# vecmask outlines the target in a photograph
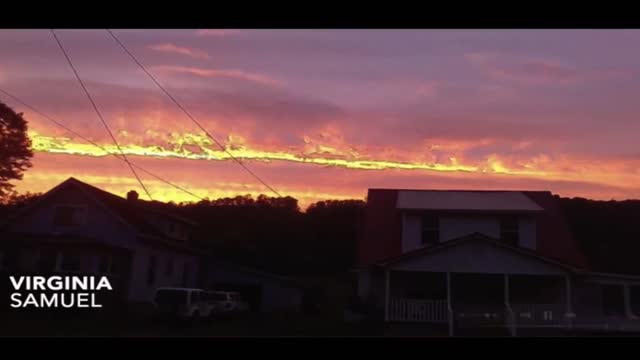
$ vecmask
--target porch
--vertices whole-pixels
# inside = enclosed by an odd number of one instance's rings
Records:
[[[379,264],[374,276],[377,280],[374,286],[386,323],[410,323],[440,324],[452,335],[464,329],[501,329],[514,336],[529,329],[559,329],[566,330],[607,328],[616,329],[621,327],[627,331],[640,331],[640,320],[634,314],[634,284],[640,285],[640,277],[626,277],[618,275],[600,275],[584,272],[539,256],[532,252],[513,247],[479,236],[473,236],[462,240],[454,241],[430,248],[425,248]],[[617,286],[615,291],[606,290],[613,285]]]
[[[421,272],[392,270],[385,273],[385,322],[392,323],[441,325],[452,335],[472,329],[494,330],[502,327],[511,336],[538,329],[569,331],[577,333],[589,331],[602,332],[640,332],[640,319],[635,315],[638,308],[640,287],[631,283],[613,284],[603,283],[592,276],[582,277],[568,275],[481,274],[477,273]]]
[[[451,335],[455,329],[466,328],[479,328],[506,327],[515,336],[517,327],[544,327],[571,326],[570,278],[564,276],[506,274],[494,274],[398,271],[387,271],[385,290],[387,297],[385,303],[385,318],[387,322],[418,322],[447,324]]]

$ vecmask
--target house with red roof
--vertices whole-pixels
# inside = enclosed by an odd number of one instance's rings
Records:
[[[545,191],[465,191],[370,189],[358,243],[357,289],[359,298],[387,325],[408,324],[430,324],[450,335],[464,333],[469,329],[502,329],[513,336],[531,329],[607,330],[640,331],[638,313],[640,277],[622,274],[605,274],[592,272],[584,255],[573,236],[553,195]]]

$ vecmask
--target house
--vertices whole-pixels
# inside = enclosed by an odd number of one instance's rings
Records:
[[[296,312],[301,310],[304,289],[296,280],[235,263],[213,256],[208,256],[203,263],[203,288],[214,290],[237,291],[249,304],[250,310],[254,312]]]
[[[552,193],[541,191],[459,191],[370,189],[358,244],[357,292],[360,299],[374,309],[372,313],[389,326],[404,324],[427,324],[452,336],[473,329],[499,328],[513,335],[533,329],[612,330],[639,331],[640,277],[621,274],[607,274],[590,271],[589,264],[571,233]]]
[[[190,244],[191,231],[195,224],[189,220],[156,208],[152,203],[140,200],[135,192],[130,192],[127,199],[114,195],[72,177],[43,194],[39,199],[10,218],[0,229],[0,269],[12,274],[104,275],[108,276],[116,300],[129,304],[136,303],[148,303],[152,298],[155,288],[163,286],[176,286],[191,287],[197,285],[200,257]]]

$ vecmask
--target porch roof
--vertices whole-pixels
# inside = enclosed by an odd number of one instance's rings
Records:
[[[399,264],[408,260],[423,256],[427,256],[459,245],[474,242],[481,242],[488,243],[494,246],[505,249],[523,256],[535,259],[537,261],[561,268],[572,273],[584,273],[586,269],[580,269],[547,257],[542,256],[534,251],[509,245],[499,240],[477,232],[467,235],[432,246],[422,248],[407,252],[399,256],[393,257],[377,263],[376,265],[384,267],[392,265]]]

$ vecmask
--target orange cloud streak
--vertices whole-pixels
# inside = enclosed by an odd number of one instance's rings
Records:
[[[590,159],[584,159],[561,156],[552,157],[544,154],[522,159],[496,154],[492,154],[480,160],[467,160],[462,153],[443,158],[447,161],[426,161],[407,159],[392,160],[375,154],[362,154],[352,148],[341,149],[339,145],[326,145],[314,142],[307,136],[303,148],[288,148],[280,150],[265,150],[247,144],[246,139],[230,136],[225,149],[238,159],[266,162],[280,161],[336,167],[358,170],[403,170],[479,174],[485,174],[560,181],[588,182],[631,189],[637,188],[640,178],[640,162],[618,161],[596,162]],[[182,134],[172,133],[167,146],[153,145],[141,145],[123,142],[121,147],[125,154],[156,158],[172,158],[211,161],[226,161],[232,158],[227,152],[213,146],[212,141],[202,134]],[[113,144],[102,144],[106,151],[89,144],[77,142],[69,138],[44,136],[31,131],[30,135],[34,150],[38,152],[96,157],[102,157],[119,153]],[[465,148],[468,144],[453,144],[442,147],[453,149]],[[410,157],[410,153],[403,156]]]

